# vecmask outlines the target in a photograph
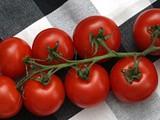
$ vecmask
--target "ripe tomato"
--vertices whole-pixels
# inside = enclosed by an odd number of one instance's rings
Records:
[[[133,79],[132,83],[127,82],[127,81],[123,73],[122,74],[122,70],[127,69],[129,68],[127,67],[133,67],[134,59],[131,57],[126,57],[117,62],[113,67],[110,74],[110,81],[112,90],[116,97],[122,101],[126,102],[130,102],[132,103],[141,101],[147,99],[155,90],[158,84],[158,77],[157,72],[152,62],[150,61],[146,58],[145,57],[141,58],[138,67],[138,69],[141,73],[140,79]]]
[[[154,26],[159,25],[159,28],[160,29],[160,10],[159,8],[151,8],[153,9],[149,9],[141,13],[137,18],[134,24],[133,30],[133,34],[135,41],[136,45],[142,50],[144,50],[148,48],[151,44],[153,40],[153,38],[149,32],[147,32],[147,28],[148,26],[152,27],[156,27]],[[160,46],[160,36],[156,39],[155,46]],[[160,51],[155,51],[157,52],[153,52],[152,55],[160,55]],[[159,29],[159,35],[160,34],[160,30]]]
[[[33,43],[32,48],[33,57],[39,59],[43,60],[47,58],[49,54],[49,51],[46,49],[48,45],[50,48],[54,48],[56,47],[56,43],[57,41],[59,42],[59,46],[57,48],[57,52],[59,52],[61,56],[65,58],[66,59],[71,60],[73,58],[74,54],[74,49],[71,38],[70,37],[67,33],[59,29],[55,28],[48,28],[50,29],[46,29],[40,32],[36,37]],[[51,64],[55,64],[57,63],[55,59],[54,58],[51,62]],[[43,64],[47,64],[48,62],[47,60],[46,62],[42,62]],[[61,62],[65,62],[63,60],[57,59],[60,60]]]
[[[103,39],[105,35],[106,36],[112,33],[111,37],[109,39],[105,40],[104,41],[107,46],[111,49],[116,51],[119,49],[121,41],[120,31],[118,27],[115,22],[110,19],[103,16],[91,16],[81,21],[76,27],[74,31],[73,38],[73,43],[76,50],[80,57],[84,58],[88,58],[90,57],[103,55],[108,53],[106,49],[101,45],[98,48],[97,54],[93,55],[95,51],[95,45],[91,45],[91,41],[93,41],[90,36],[91,32],[94,36],[98,36],[97,37],[96,39],[101,38],[99,39]],[[103,32],[102,36],[100,36],[98,35],[100,27],[101,28],[103,28]]]
[[[108,74],[104,68],[99,65],[95,64],[90,68],[89,79],[87,80],[85,80],[81,78],[77,75],[77,70],[76,72],[75,68],[71,68],[68,72],[65,79],[65,88],[68,96],[71,101],[76,105],[83,108],[94,106],[105,100],[105,99],[108,95],[110,88],[109,80],[108,75]]]
[[[0,118],[9,118],[15,116],[20,110],[22,106],[22,100],[21,95],[16,88],[15,82],[11,79],[9,77],[1,76],[0,77]]]
[[[50,79],[51,79],[49,83],[45,85],[44,85],[36,80],[33,80],[36,78],[41,78],[41,76],[39,75],[37,75],[33,77],[35,78],[34,79],[28,80],[25,84],[24,86],[23,99],[24,104],[27,109],[32,113],[39,116],[46,116],[52,114],[58,110],[61,106],[64,101],[65,97],[65,93],[63,84],[61,80],[56,75],[52,75]]]
[[[22,60],[25,56],[31,56],[31,49],[30,47],[26,42],[19,38],[13,37],[9,37],[11,38],[8,38],[2,41],[0,47],[0,71],[3,75],[8,76],[12,78],[18,77],[22,75],[24,75],[25,71],[25,65]]]

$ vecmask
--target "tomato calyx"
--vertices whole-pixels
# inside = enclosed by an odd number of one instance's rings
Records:
[[[92,63],[87,63],[89,64],[85,63],[87,64],[82,63],[84,64],[79,64],[75,66],[72,67],[76,70],[78,76],[84,80],[88,80],[89,78],[90,70],[92,66],[96,63],[96,61],[92,61]]]
[[[41,72],[41,77],[39,78],[35,78],[35,80],[43,84],[44,85],[48,85],[48,84],[50,80],[50,79],[47,75],[43,75]]]
[[[41,76],[36,78],[33,77],[33,79],[43,84],[44,85],[48,85],[50,83],[51,77],[53,74],[53,70],[50,70],[48,73],[42,72],[39,74]]]
[[[88,80],[89,78],[89,74],[90,68],[86,65],[88,64],[83,64],[85,65],[77,65],[72,67],[76,70],[78,76],[84,80]]]
[[[51,63],[54,58],[56,62],[59,62],[59,58],[60,54],[57,50],[57,49],[59,46],[59,41],[57,41],[55,46],[56,47],[52,48],[49,46],[46,47],[46,48],[48,51],[49,52],[48,57],[46,60],[48,60],[48,63]]]
[[[133,67],[129,66],[128,69],[123,69],[121,72],[123,73],[126,80],[130,85],[133,81],[134,80],[139,80],[141,76],[141,72],[138,70],[138,66],[140,61],[140,58],[137,62],[136,59],[136,57],[134,57],[134,63]]]
[[[29,65],[31,68],[35,68],[35,65],[32,63],[35,62],[35,59],[30,58],[29,56],[24,57],[22,61],[26,64],[26,66]],[[26,70],[28,70],[26,69]],[[33,61],[33,62],[32,61]],[[28,71],[27,71],[28,72]]]
[[[149,35],[150,33],[153,38],[156,37],[160,37],[160,25],[158,24],[154,26],[155,27],[149,26],[147,28],[147,33],[148,31]]]
[[[100,45],[105,46],[107,45],[103,45],[106,43],[104,41],[109,39],[112,35],[112,33],[105,36],[103,35],[104,31],[105,30],[101,27],[100,29],[99,27],[98,35],[95,35],[92,33],[89,34],[90,38],[90,43],[92,47],[92,50],[94,47],[95,50],[93,54],[93,56],[98,52],[98,48]]]

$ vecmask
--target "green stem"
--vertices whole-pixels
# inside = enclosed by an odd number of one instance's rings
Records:
[[[108,53],[104,55],[91,58],[89,58],[81,60],[67,60],[63,59],[67,62],[65,63],[63,63],[55,65],[43,65],[36,62],[35,61],[34,59],[28,57],[23,60],[25,62],[28,64],[30,64],[34,66],[34,65],[40,67],[41,69],[34,72],[29,75],[26,75],[22,80],[18,82],[16,86],[17,86],[18,89],[21,89],[24,83],[29,79],[36,74],[46,71],[51,70],[53,69],[54,71],[53,73],[57,72],[57,71],[66,67],[71,67],[75,65],[77,65],[83,63],[96,63],[96,62],[107,58],[111,58],[120,57],[118,58],[125,57],[142,56],[144,56],[150,53],[155,51],[160,50],[160,47],[157,47],[152,44],[149,48],[142,52],[131,52],[125,53],[127,52],[116,52],[112,50],[104,45],[103,45],[108,51]]]
[[[31,77],[37,74],[45,71],[50,70],[50,68],[44,68],[39,70],[38,70],[34,72],[27,76],[26,76],[22,79],[16,84],[16,88],[20,90],[21,91],[22,90],[22,86],[26,83],[25,82],[31,78],[33,78]]]
[[[149,49],[147,49],[140,54],[143,56],[145,56],[150,53],[155,51],[160,50],[160,47],[150,46]]]

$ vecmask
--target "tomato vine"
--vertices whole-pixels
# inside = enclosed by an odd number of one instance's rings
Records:
[[[98,42],[100,43],[99,44],[103,46],[108,52],[107,54],[100,56],[98,56],[90,58],[79,60],[68,60],[64,58],[59,54],[58,54],[56,50],[52,50],[52,54],[56,55],[56,59],[57,57],[61,59],[62,59],[67,63],[63,63],[55,65],[45,65],[35,62],[37,61],[33,58],[28,57],[28,56],[23,59],[23,63],[24,62],[28,65],[29,65],[33,68],[35,66],[40,68],[40,69],[33,72],[29,75],[26,75],[22,80],[17,83],[17,88],[21,89],[24,83],[29,79],[36,74],[46,71],[52,70],[52,74],[53,74],[61,69],[68,67],[71,67],[79,64],[90,63],[95,63],[101,60],[108,58],[113,58],[117,57],[120,58],[124,57],[145,56],[152,52],[159,50],[160,50],[160,49],[159,45],[158,47],[154,45],[154,44],[156,40],[158,36],[159,38],[159,32],[156,32],[153,38],[152,44],[145,50],[142,52],[127,52],[129,53],[123,52],[117,52],[113,50],[112,50],[105,44],[103,40]],[[56,47],[57,49],[57,46]]]

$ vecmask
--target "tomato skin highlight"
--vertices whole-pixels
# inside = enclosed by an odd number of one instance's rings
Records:
[[[57,75],[53,75],[51,76],[51,80],[48,85],[43,85],[43,84],[33,79],[27,81],[25,85],[24,84],[23,100],[25,107],[32,113],[39,116],[46,116],[55,113],[62,105],[64,101],[65,97],[65,93],[63,84],[59,77],[55,76]],[[35,78],[40,78],[40,76],[38,75],[36,75]]]
[[[74,54],[74,49],[72,41],[69,35],[64,31],[57,28],[50,28],[46,29],[40,32],[36,37],[33,43],[32,47],[32,51],[33,57],[39,59],[43,60],[47,58],[49,54],[49,53],[46,48],[48,45],[50,48],[54,48],[56,46],[56,42],[59,41],[59,45],[57,49],[57,50],[60,54],[60,55],[66,59],[71,60],[73,58]],[[60,62],[56,62],[56,60],[54,59],[53,59],[50,64],[57,64]],[[40,62],[43,64],[48,64],[48,61],[44,61],[46,62]],[[59,59],[61,63],[62,62],[66,62],[63,60]]]
[[[2,73],[2,75],[7,76],[12,78],[16,78],[21,76],[25,74],[26,69],[25,68],[25,63],[22,62],[23,58],[27,56],[31,57],[31,49],[29,45],[23,40],[19,38],[15,37],[12,37],[8,38],[2,41],[0,45],[0,73]]]
[[[158,75],[156,70],[152,62],[148,60],[148,59],[144,57],[140,60],[138,68],[138,70],[142,73],[140,79],[138,80],[133,80],[133,82],[131,84],[126,81],[126,79],[121,71],[121,70],[126,69],[130,66],[130,67],[134,65],[133,64],[134,59],[130,57],[125,57],[127,58],[123,58],[116,63],[113,67],[110,74],[110,78],[111,88],[116,97],[120,100],[124,102],[130,103],[134,103],[139,102],[145,100],[152,95],[155,91],[157,87],[158,83]]]
[[[117,51],[119,49],[121,42],[121,38],[120,31],[118,27],[115,22],[108,18],[103,16],[91,16],[87,18],[86,18],[80,22],[79,22],[74,31],[73,38],[73,43],[76,50],[80,57],[84,58],[88,58],[93,57],[94,49],[90,43],[90,33],[93,33],[94,35],[98,35],[98,32],[101,27],[102,29],[103,27],[104,31],[103,35],[105,36],[109,34],[113,33],[111,37],[107,40],[105,40],[105,44],[111,49]],[[98,51],[94,56],[98,56],[103,55],[108,53],[106,49],[102,46],[99,46],[98,49]]]
[[[16,90],[16,86],[14,80],[11,79],[11,78],[4,76],[0,76],[0,118],[10,118],[16,115],[20,110],[22,106],[22,100],[21,95],[17,89]]]
[[[153,40],[150,33],[147,32],[147,27],[149,26],[153,27],[157,25],[160,25],[160,19],[159,21],[160,15],[160,9],[158,8],[151,8],[153,9],[149,9],[141,13],[137,18],[134,24],[133,29],[133,34],[135,41],[136,45],[143,51],[148,48],[151,44]],[[160,46],[160,37],[158,37],[155,43],[155,46]],[[160,51],[158,50],[159,51],[152,52],[151,55],[160,55]]]
[[[99,65],[96,64],[92,66],[90,70],[89,79],[87,80],[85,80],[81,78],[77,75],[76,70],[73,68],[70,69],[67,74],[65,80],[65,88],[68,96],[72,103],[73,103],[78,106],[82,108],[85,108],[95,106],[100,103],[104,101],[107,97],[110,90],[110,86],[109,81],[108,74],[104,68]]]

